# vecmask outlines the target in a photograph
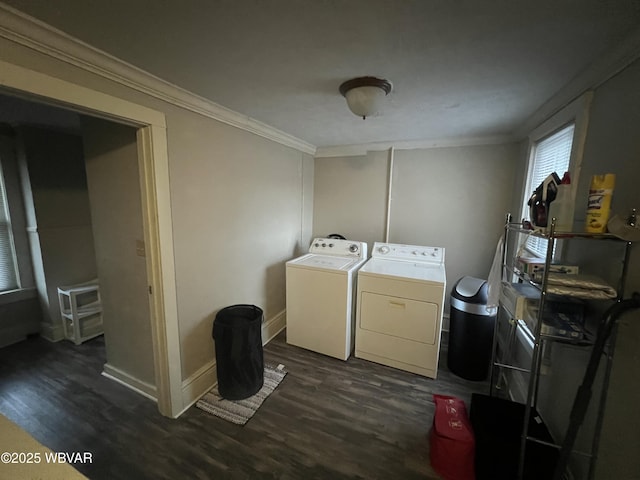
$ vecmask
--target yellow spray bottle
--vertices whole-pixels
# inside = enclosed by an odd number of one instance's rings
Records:
[[[603,175],[593,175],[588,197],[588,203],[585,228],[588,233],[605,233],[610,211],[611,201],[615,184],[615,174],[605,174]]]

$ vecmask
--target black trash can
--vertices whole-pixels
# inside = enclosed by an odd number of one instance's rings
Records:
[[[467,276],[460,279],[453,287],[450,300],[450,316],[448,358],[448,367],[455,374],[468,380],[478,381],[487,379],[490,364],[496,315],[486,311],[488,285],[485,280]]]
[[[262,388],[264,379],[264,364],[261,331],[263,316],[263,310],[253,305],[235,305],[224,308],[217,313],[213,326],[212,335],[214,340],[219,394],[224,398],[230,400],[239,400],[247,398],[255,394]]]

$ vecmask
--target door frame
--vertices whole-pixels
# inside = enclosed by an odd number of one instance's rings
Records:
[[[174,254],[169,177],[168,152],[165,115],[159,111],[0,60],[0,89],[14,95],[134,127],[137,131],[138,163],[143,213],[144,238],[146,247],[146,264],[149,289],[150,317],[158,408],[161,414],[175,419],[183,411],[181,387],[182,378],[176,291]]]

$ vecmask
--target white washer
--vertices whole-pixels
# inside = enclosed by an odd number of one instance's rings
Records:
[[[346,361],[351,354],[354,346],[355,286],[357,269],[367,260],[367,244],[363,242],[335,239],[315,238],[310,247],[309,253],[286,263],[286,308],[287,322],[286,337],[287,343]]]
[[[385,243],[375,242],[371,258],[358,272],[355,357],[361,358],[436,379],[439,354],[446,281],[444,261],[445,253],[444,248]]]

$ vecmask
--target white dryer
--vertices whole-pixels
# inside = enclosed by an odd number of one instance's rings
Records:
[[[286,314],[287,318],[286,339],[287,343],[343,360],[348,359],[354,348],[354,329],[356,278],[357,271],[367,259],[367,244],[363,242],[335,239],[315,238],[310,247],[309,253],[286,263]]]
[[[444,260],[445,256],[444,248],[385,243],[375,242],[372,257],[358,272],[355,357],[361,358],[436,379],[439,354],[446,281]]]

